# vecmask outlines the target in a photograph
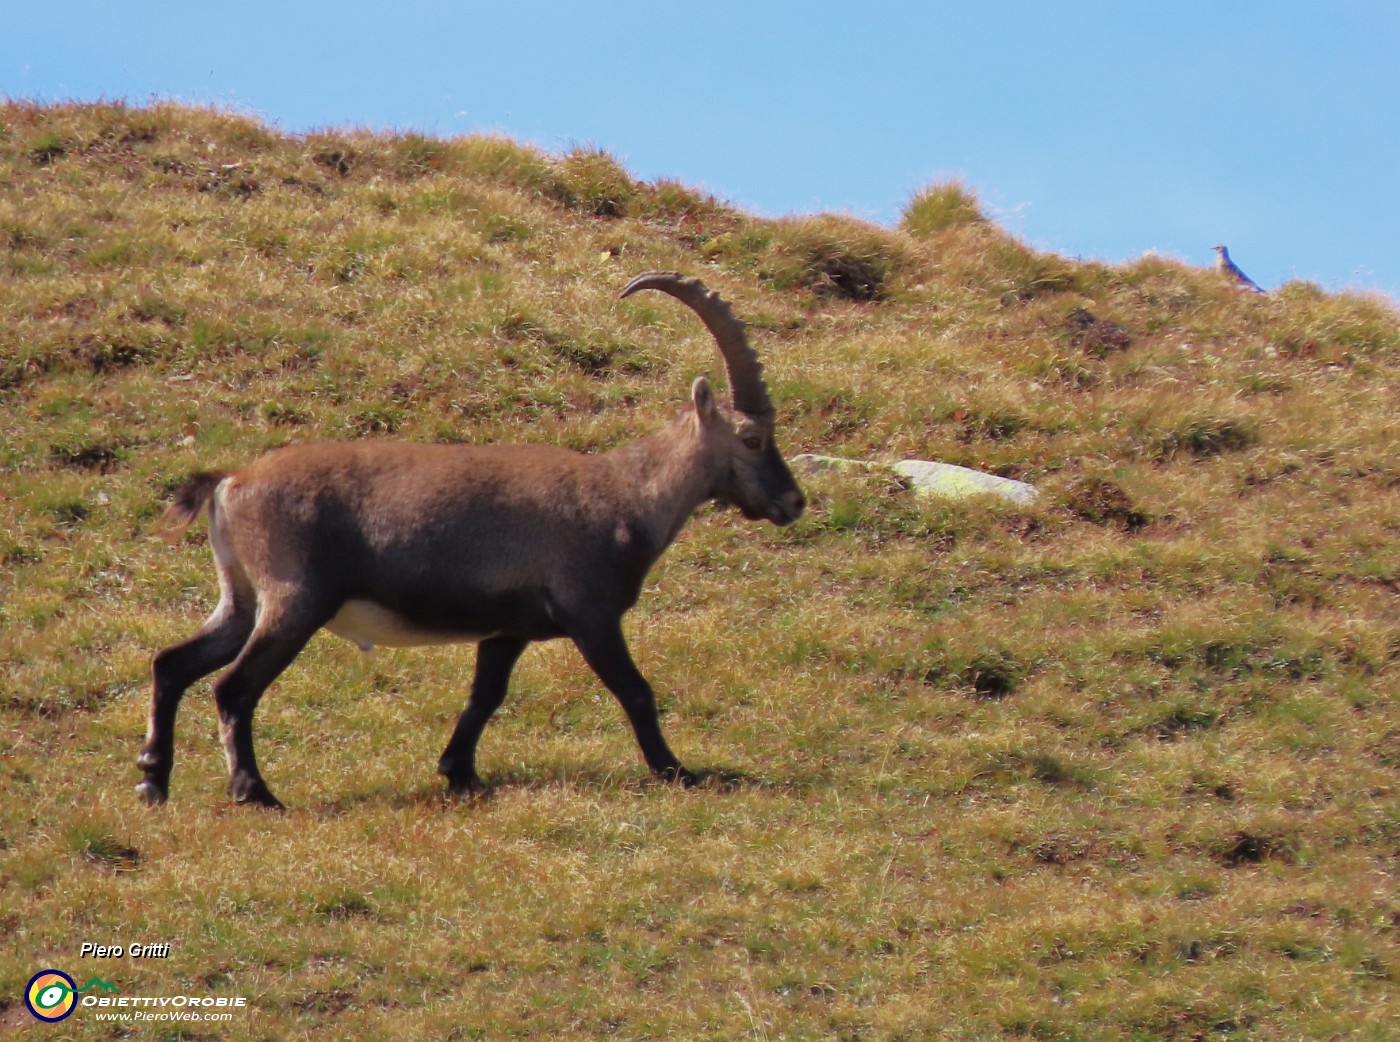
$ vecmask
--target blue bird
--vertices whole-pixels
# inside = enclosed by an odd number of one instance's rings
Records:
[[[1216,266],[1217,270],[1240,287],[1262,294],[1266,292],[1245,274],[1231,259],[1225,245],[1214,245],[1213,249],[1218,255]]]

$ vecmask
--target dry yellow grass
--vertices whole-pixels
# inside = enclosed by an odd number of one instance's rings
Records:
[[[246,995],[250,1006],[226,1023],[111,1024],[81,1008],[53,1037],[231,1038],[1143,1039],[1393,1037],[1400,958],[1400,711],[1397,696],[1400,322],[1386,302],[1292,284],[1265,298],[1237,293],[1210,273],[1151,257],[1120,269],[1034,253],[982,219],[908,220],[913,235],[837,218],[760,221],[674,183],[639,184],[604,154],[548,156],[499,138],[436,140],[345,131],[290,138],[238,116],[178,106],[0,106],[0,841],[0,1033],[30,1024],[19,993],[46,966],[114,981],[126,995]],[[674,416],[693,374],[718,369],[707,334],[682,311],[614,294],[645,267],[698,273],[733,302],[765,359],[787,451],[941,459],[1032,481],[1045,491],[1037,507],[925,501],[870,475],[809,478],[810,516],[786,532],[706,509],[658,567],[627,628],[679,756],[714,779],[692,792],[649,785],[620,712],[567,645],[534,647],[480,749],[488,799],[445,802],[432,766],[465,696],[471,648],[372,654],[320,636],[265,697],[256,726],[265,773],[291,811],[253,814],[230,806],[206,686],[186,698],[170,805],[153,813],[134,800],[150,652],[191,632],[215,600],[202,536],[170,549],[149,536],[169,489],[192,468],[234,465],[284,441],[332,438],[550,441],[590,451],[636,438]],[[162,961],[80,961],[82,942],[172,944]]]

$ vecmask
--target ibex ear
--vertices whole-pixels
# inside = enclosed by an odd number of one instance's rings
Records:
[[[710,422],[717,418],[718,411],[713,392],[705,376],[698,376],[692,384],[692,400],[697,414],[703,422]]]

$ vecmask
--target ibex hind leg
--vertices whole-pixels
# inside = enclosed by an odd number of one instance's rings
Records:
[[[150,804],[164,803],[168,797],[169,780],[173,766],[174,728],[179,705],[187,688],[201,678],[227,665],[237,657],[254,628],[255,610],[252,605],[226,595],[199,631],[189,639],[161,650],[152,659],[152,698],[146,741],[136,763],[145,772],[145,779],[135,788],[139,796]]]
[[[230,772],[230,792],[235,801],[282,809],[282,804],[270,791],[260,773],[256,762],[251,727],[253,715],[264,691],[297,656],[312,636],[333,613],[288,605],[279,609],[264,603],[256,627],[229,670],[216,681],[214,689],[221,734]]]
[[[439,761],[438,772],[446,778],[451,795],[467,795],[481,791],[484,787],[475,769],[475,754],[477,743],[486,724],[505,698],[512,669],[529,642],[513,637],[493,637],[481,642],[478,648],[474,676],[469,700]]]

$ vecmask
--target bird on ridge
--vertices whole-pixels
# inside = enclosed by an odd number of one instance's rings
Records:
[[[1214,245],[1213,249],[1218,255],[1216,269],[1223,275],[1238,286],[1262,294],[1266,292],[1244,273],[1231,259],[1225,245]]]

